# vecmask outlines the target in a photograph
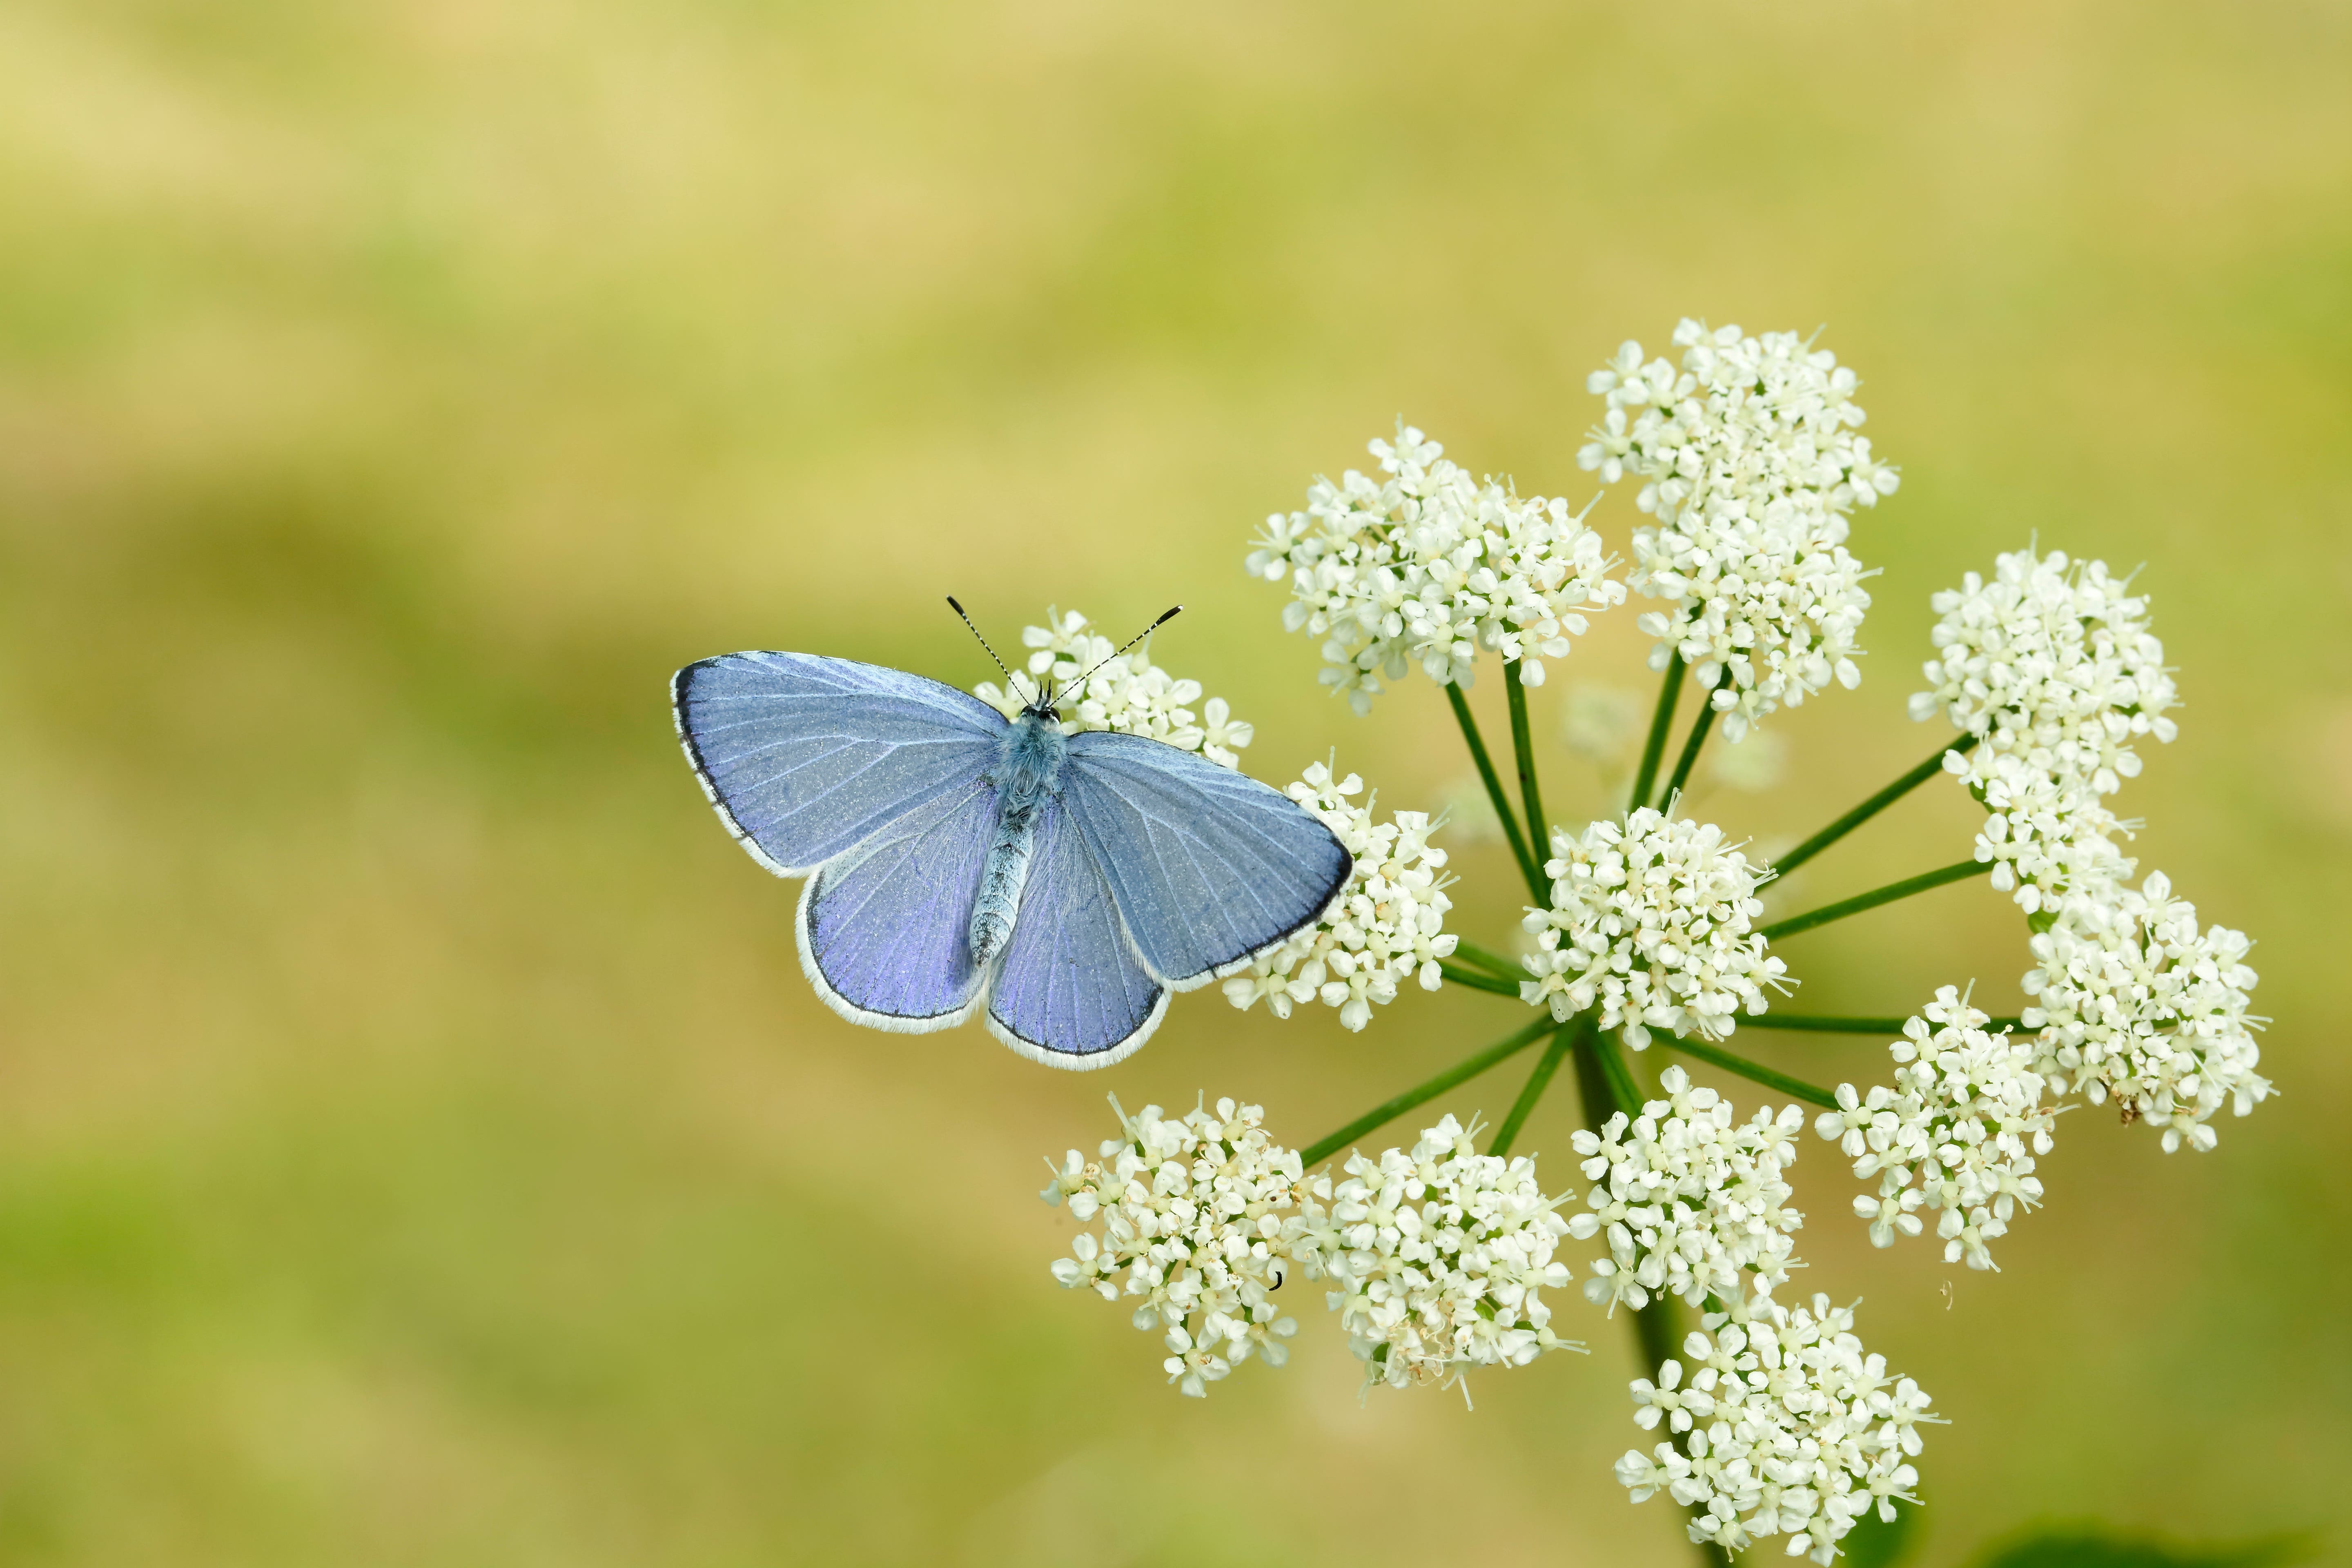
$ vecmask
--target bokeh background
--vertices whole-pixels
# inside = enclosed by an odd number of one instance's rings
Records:
[[[680,662],[748,646],[851,655],[971,684],[990,671],[940,599],[956,592],[1003,642],[1056,603],[1120,630],[1182,600],[1153,654],[1258,723],[1246,767],[1277,782],[1334,749],[1397,806],[1436,805],[1469,776],[1435,690],[1417,681],[1355,721],[1240,562],[1256,523],[1406,416],[1470,467],[1582,501],[1583,375],[1629,336],[1659,350],[1679,315],[1811,331],[1864,374],[1871,432],[1905,482],[1855,532],[1878,580],[1865,683],[1771,721],[1791,749],[1779,786],[1706,804],[1737,831],[1787,842],[1926,753],[1937,736],[1906,719],[1937,588],[2033,539],[2142,570],[2188,706],[2126,795],[2144,863],[2256,939],[2275,1100],[2200,1157],[2095,1113],[2073,1117],[1995,1276],[1863,1244],[1842,1165],[1815,1142],[1798,1169],[1812,1287],[1864,1298],[1868,1339],[1937,1395],[1924,1562],[1953,1565],[2034,1519],[2089,1516],[2199,1540],[2316,1529],[2327,1561],[2349,1562],[2343,903],[2352,868],[2352,13],[2340,4],[1248,5],[558,0],[10,0],[0,24],[0,1564],[1685,1563],[1664,1502],[1631,1509],[1607,1467],[1631,1441],[1623,1329],[1564,1302],[1595,1348],[1441,1394],[1357,1396],[1356,1367],[1310,1298],[1298,1356],[1181,1401],[1122,1313],[1050,1284],[1070,1223],[1036,1202],[1040,1155],[1103,1136],[1107,1106],[1239,1094],[1301,1143],[1512,1025],[1493,998],[1410,994],[1360,1036],[1189,996],[1146,1053],[1102,1076],[1045,1073],[971,1031],[911,1039],[854,1030],[813,1000],[791,949],[792,900],[719,831],[673,746],[663,682]],[[1974,883],[1790,942],[1808,1005],[1899,1013],[1952,981],[2011,1011],[2024,933],[2000,898]],[[1832,898],[1965,854],[1974,808],[1940,786],[1810,868],[1788,898]],[[1607,809],[1557,725],[1578,682],[1646,691],[1632,612],[1610,616],[1541,694],[1538,720],[1559,816]],[[1461,928],[1500,945],[1516,909],[1503,854],[1457,838]],[[1759,1055],[1821,1080],[1885,1073],[1874,1044],[1758,1037]],[[1564,1080],[1525,1141],[1558,1169],[1577,1110]],[[1444,1103],[1495,1113],[1517,1087],[1510,1068]],[[1630,495],[1593,514],[1622,548]]]

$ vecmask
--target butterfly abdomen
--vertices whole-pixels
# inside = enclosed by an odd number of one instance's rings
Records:
[[[1034,714],[1024,713],[1009,726],[990,779],[997,789],[997,822],[986,856],[967,937],[973,963],[986,965],[1004,946],[1010,937],[1029,872],[1040,816],[1055,792],[1067,745],[1055,722]]]

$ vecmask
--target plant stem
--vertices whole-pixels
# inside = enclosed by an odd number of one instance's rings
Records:
[[[1664,674],[1656,705],[1629,800],[1628,812],[1640,808],[1648,799],[1655,777],[1686,668],[1678,655],[1670,653],[1670,661]]]
[[[1395,1097],[1300,1152],[1305,1166],[1315,1165],[1365,1134],[1493,1067],[1561,1026],[1546,1012],[1516,1033]]]
[[[1506,979],[1444,960],[1440,960],[1440,971],[1446,981],[1467,987],[1509,997],[1514,1000],[1519,1000],[1519,982]]]
[[[1965,754],[1978,744],[1980,737],[1966,733],[1948,746],[1942,748],[1888,785],[1780,858],[1773,868],[1783,874],[1808,861],[1942,770],[1943,758],[1948,752]]]
[[[1501,977],[1513,979],[1515,983],[1527,974],[1524,966],[1507,957],[1458,939],[1454,956]]]
[[[1529,848],[1460,685],[1449,681],[1444,689],[1467,747],[1518,866],[1535,901],[1540,905],[1548,901],[1539,867],[1529,852]]]
[[[1643,1099],[1613,1041],[1593,1030],[1580,1035],[1574,1055],[1584,1116],[1588,1127],[1597,1134],[1613,1112],[1622,1110],[1630,1117],[1640,1115]],[[1628,1314],[1642,1374],[1654,1377],[1664,1362],[1675,1356],[1681,1338],[1674,1300],[1658,1293],[1641,1310]],[[1727,1568],[1730,1558],[1709,1542],[1695,1545],[1701,1561],[1714,1568]]]
[[[1835,1108],[1837,1102],[1832,1093],[1805,1081],[1762,1066],[1700,1039],[1661,1037],[1667,1047],[1788,1095],[1824,1108]]]
[[[1770,942],[1919,893],[1974,876],[1990,873],[1993,863],[1971,860],[1958,863],[1869,891],[1760,928],[1760,933]]]
[[[1899,1035],[1906,1020],[1900,1017],[1871,1017],[1769,1014],[1741,1018],[1742,1028],[1830,1034]],[[1983,1027],[1989,1032],[2022,1028],[2021,1020],[2015,1017],[1993,1017]]]
[[[1656,804],[1661,812],[1685,784],[1717,716],[1717,710],[1711,700],[1712,693],[1730,679],[1727,667],[1703,698],[1701,713],[1696,720],[1675,769]]]
[[[1522,672],[1526,664],[1524,658],[1507,663],[1506,687],[1517,776],[1523,798],[1535,869],[1540,870],[1542,862],[1549,857],[1549,833],[1539,795]],[[1537,903],[1545,905],[1549,901],[1544,889],[1536,888]]]
[[[1583,1020],[1559,1028],[1531,1072],[1525,1087],[1493,1135],[1488,1152],[1496,1157],[1507,1156],[1523,1125],[1544,1094],[1561,1060],[1580,1036],[1591,1028],[1589,1014]]]

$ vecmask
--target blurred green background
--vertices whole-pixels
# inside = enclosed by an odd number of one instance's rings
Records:
[[[829,5],[733,0],[9,0],[0,25],[0,1564],[1685,1563],[1664,1503],[1629,1508],[1608,1464],[1633,1441],[1623,1331],[1566,1301],[1595,1352],[1476,1380],[1476,1397],[1373,1395],[1311,1299],[1297,1359],[1181,1401],[1122,1313],[1050,1284],[1070,1223],[1035,1201],[1040,1155],[1103,1136],[1105,1104],[1239,1094],[1301,1143],[1512,1025],[1492,998],[1410,994],[1360,1036],[1186,997],[1148,1052],[1101,1076],[1044,1073],[973,1030],[912,1039],[852,1029],[814,1001],[791,950],[793,897],[726,840],[673,746],[662,685],[680,662],[748,646],[823,650],[973,683],[988,668],[939,601],[954,591],[1003,642],[1055,602],[1118,630],[1182,600],[1154,656],[1258,722],[1249,771],[1279,781],[1335,747],[1396,805],[1435,805],[1468,776],[1435,690],[1418,679],[1360,722],[1315,686],[1316,653],[1239,564],[1255,524],[1406,416],[1471,468],[1582,501],[1583,375],[1629,335],[1659,351],[1678,315],[1811,331],[1853,365],[1902,491],[1856,527],[1876,594],[1864,685],[1772,720],[1794,748],[1779,788],[1707,804],[1735,830],[1785,843],[1924,754],[1935,736],[1905,720],[1937,589],[2030,540],[2138,564],[2188,706],[2122,805],[2201,914],[2253,933],[2276,1100],[2199,1157],[2085,1112],[2042,1170],[2053,1195],[1980,1275],[1863,1243],[1841,1163],[1808,1140],[1806,1286],[1864,1298],[1868,1340],[1937,1394],[1925,1562],[1948,1565],[2034,1518],[2086,1515],[2199,1539],[2316,1528],[2342,1563],[2349,1424],[2342,900],[2352,868],[2352,10],[2341,4],[1111,5],[1068,0]],[[1807,1005],[1897,1013],[1956,981],[2009,1011],[2026,957],[2014,911],[1976,884],[1790,942]],[[1789,899],[1832,897],[1963,855],[1975,810],[1940,786],[1809,869]],[[1538,714],[1559,816],[1605,808],[1555,728],[1571,682],[1643,688],[1630,610],[1554,669]],[[1459,845],[1461,928],[1499,945],[1516,908],[1501,852]],[[1875,1045],[1755,1037],[1759,1054],[1818,1079],[1885,1075]],[[1524,1139],[1561,1182],[1574,1098],[1563,1086]],[[1515,1069],[1444,1102],[1499,1111]],[[1620,547],[1634,512],[1620,493],[1593,514]]]

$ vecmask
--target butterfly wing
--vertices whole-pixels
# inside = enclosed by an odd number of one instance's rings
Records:
[[[1083,1069],[1108,1066],[1134,1052],[1156,1028],[1166,1009],[1169,993],[1145,971],[1129,942],[1108,884],[1066,807],[1050,806],[1041,815],[1030,873],[1010,940],[990,994],[988,1026],[996,1037],[1022,1055],[1049,1066]]]
[[[979,699],[919,676],[845,660],[794,653],[751,652],[702,660],[679,670],[672,683],[674,710],[682,745],[715,808],[731,833],[759,862],[779,875],[804,876],[909,812],[976,778],[992,763],[1007,721]]]
[[[1352,868],[1351,857],[1328,828],[1306,809],[1272,787],[1161,742],[1108,731],[1071,735],[1060,781],[1062,803],[1108,889],[1135,950],[1152,977],[1174,990],[1190,989],[1233,972],[1317,918],[1343,888]]]
[[[982,993],[985,972],[972,964],[967,931],[997,813],[994,789],[972,780],[940,793],[817,869],[805,885],[798,911],[797,934],[804,972],[826,1004],[853,1022],[896,1032],[930,1032],[966,1021]]]

